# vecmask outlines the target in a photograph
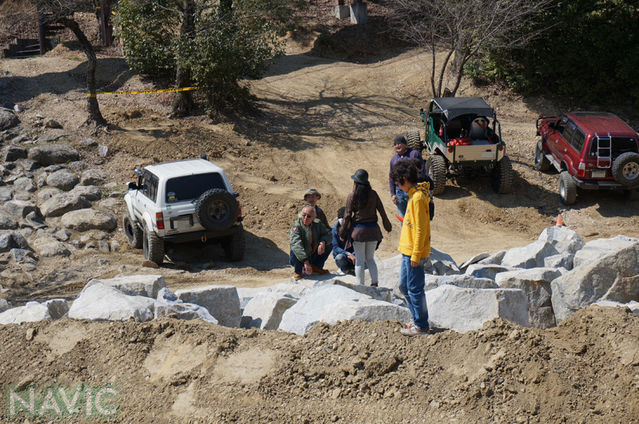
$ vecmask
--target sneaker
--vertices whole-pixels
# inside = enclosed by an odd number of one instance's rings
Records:
[[[378,287],[378,283],[371,283],[371,287]]]
[[[294,276],[293,277],[295,281],[299,280],[303,278],[303,275],[302,274],[294,273]]]
[[[313,272],[314,272],[321,275],[328,274],[329,272],[328,270],[321,268],[318,267],[314,265],[312,265],[312,268]]]
[[[429,329],[422,329],[418,327],[414,324],[413,326],[400,329],[400,332],[402,335],[409,336],[421,335],[430,333]]]

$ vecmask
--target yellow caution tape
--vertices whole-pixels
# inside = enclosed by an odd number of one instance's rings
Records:
[[[94,94],[90,93],[87,93],[87,97],[94,97],[97,95],[107,95],[130,94],[136,94],[159,93],[176,92],[197,90],[202,87],[184,87],[182,88],[165,89],[153,90],[147,90],[129,91],[107,92],[98,92]]]

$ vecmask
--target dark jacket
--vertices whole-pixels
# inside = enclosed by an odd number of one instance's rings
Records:
[[[344,237],[344,240],[341,239],[339,235],[339,231],[341,227],[340,221],[338,220],[332,229],[332,246],[333,250],[332,253],[334,258],[338,255],[344,253],[353,253],[354,250],[351,239],[352,228],[347,230]]]
[[[326,249],[331,249],[331,230],[318,220],[314,220],[308,228],[302,223],[301,218],[298,217],[289,232],[290,248],[300,262],[307,260],[312,254],[316,252],[320,242],[323,241],[326,243]],[[311,230],[313,235],[313,243],[311,246]]]
[[[392,229],[392,225],[387,216],[380,198],[376,192],[371,189],[366,204],[357,210],[353,210],[353,193],[351,192],[347,199],[345,207],[343,228],[340,229],[340,236],[345,235],[345,229],[351,229],[355,224],[362,223],[374,223],[378,222],[377,213],[381,216],[384,228],[389,233]]]

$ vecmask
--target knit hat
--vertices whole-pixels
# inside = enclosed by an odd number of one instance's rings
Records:
[[[369,181],[368,180],[368,173],[366,170],[362,169],[358,169],[351,177],[356,183],[359,183],[365,185],[370,185]]]
[[[394,145],[399,144],[403,144],[407,145],[407,141],[403,135],[396,135],[393,142]]]
[[[321,194],[315,189],[308,189],[305,193],[303,199],[306,200],[307,196],[312,195],[317,195],[319,200],[320,198],[321,200]]]

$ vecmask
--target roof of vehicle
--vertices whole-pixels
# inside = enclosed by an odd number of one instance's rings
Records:
[[[481,115],[490,118],[494,118],[494,111],[481,97],[442,97],[438,98],[433,98],[432,101],[436,107],[431,107],[431,112],[443,112],[447,119],[450,120],[458,116],[469,114]]]
[[[220,173],[224,176],[224,171],[218,166],[204,159],[188,159],[184,160],[174,161],[155,164],[144,167],[154,174],[168,179],[181,176],[201,174],[215,172]]]
[[[580,111],[566,114],[572,119],[584,130],[591,134],[606,135],[609,133],[616,136],[621,136],[636,137],[637,133],[627,123],[617,116],[611,113],[603,112],[591,112]]]

